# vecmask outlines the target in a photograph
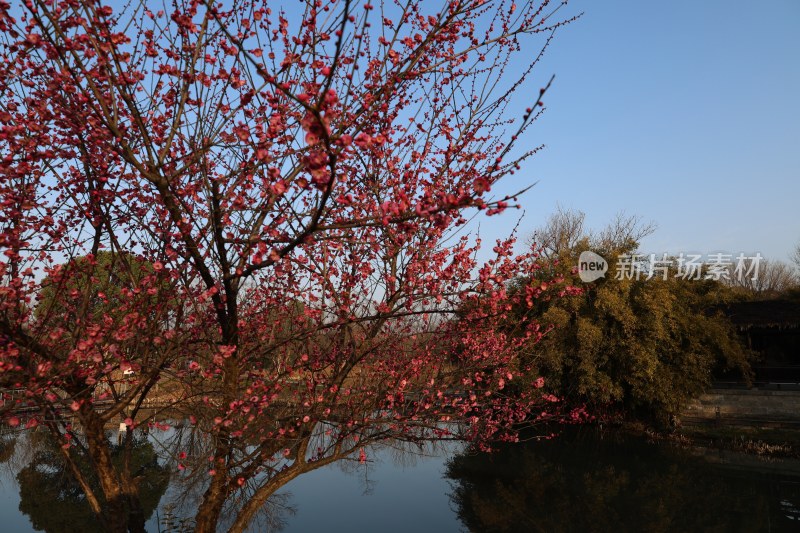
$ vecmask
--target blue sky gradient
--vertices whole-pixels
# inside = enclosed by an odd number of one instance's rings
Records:
[[[545,144],[546,148],[526,164],[518,175],[494,192],[512,191],[524,183],[539,182],[521,201],[525,214],[520,226],[523,237],[544,223],[558,205],[586,212],[588,226],[600,230],[619,210],[655,222],[659,229],[642,243],[643,252],[759,252],[767,258],[787,260],[800,235],[800,1],[772,0],[757,3],[719,0],[656,2],[609,0],[570,2],[570,12],[584,11],[582,18],[560,31],[535,77],[543,85],[552,73],[557,79],[545,99],[546,113],[525,137],[532,145]],[[481,223],[481,235],[490,242],[511,230],[518,218],[512,213]]]

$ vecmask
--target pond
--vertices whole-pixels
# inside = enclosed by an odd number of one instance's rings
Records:
[[[253,530],[279,529],[286,532],[326,531],[331,533],[362,531],[409,532],[622,531],[800,531],[800,464],[795,461],[770,461],[713,450],[700,457],[697,452],[616,433],[601,433],[590,427],[566,429],[559,438],[504,446],[494,454],[468,453],[462,443],[442,443],[433,448],[400,451],[389,446],[369,451],[367,464],[351,463],[329,466],[299,477],[284,488],[272,503],[270,525],[263,522]],[[31,465],[24,462],[25,450],[17,450],[10,459],[6,456],[0,476],[0,517],[3,531],[24,533],[39,530],[66,531],[90,530],[91,517],[71,516],[70,498],[81,497],[58,487],[61,473],[40,464],[35,477]],[[148,531],[164,531],[171,515],[186,512],[175,506],[181,491],[168,472],[161,482],[154,477]],[[143,452],[141,461],[151,459]]]

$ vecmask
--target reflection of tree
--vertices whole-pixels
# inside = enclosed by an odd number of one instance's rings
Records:
[[[209,484],[208,461],[190,461],[181,457],[184,453],[188,457],[207,457],[212,454],[213,437],[208,433],[201,431],[184,421],[171,420],[169,431],[151,431],[150,438],[155,445],[162,457],[169,457],[172,471],[179,470],[180,474],[172,476],[170,486],[162,501],[160,508],[159,530],[165,533],[183,533],[196,530],[195,515]],[[265,533],[279,531],[285,527],[287,518],[295,514],[296,510],[290,504],[291,494],[285,493],[272,495],[254,516],[249,530]],[[217,529],[221,531],[227,531],[241,508],[251,497],[263,479],[257,477],[243,484],[238,491],[226,501]]]
[[[20,493],[20,510],[30,518],[34,528],[48,532],[103,531],[102,527],[88,504],[84,493],[69,471],[58,444],[47,433],[36,433],[42,440],[32,460],[17,476]],[[166,467],[161,465],[151,443],[141,437],[135,437],[129,450],[131,474],[138,483],[142,510],[146,521],[156,508],[169,483],[169,473]],[[71,450],[77,465],[85,472],[92,472],[87,459],[74,446]],[[112,458],[119,468],[123,462],[124,447],[112,445]],[[96,487],[98,481],[90,478],[89,482]]]
[[[13,456],[15,452],[17,439],[13,435],[7,434],[0,434],[0,464],[3,464],[9,461]]]
[[[675,451],[637,441],[614,439],[602,440],[584,436],[505,447],[495,454],[461,454],[449,461],[447,474],[454,482],[451,497],[457,508],[459,516],[469,531],[492,532],[640,531],[659,532],[686,531],[759,531],[769,522],[773,531],[792,531],[793,522],[779,500],[800,502],[800,493],[789,485],[768,484],[764,479],[742,473],[723,470]]]
[[[208,483],[199,483],[193,477],[182,477],[173,480],[173,484],[170,488],[166,499],[167,503],[161,507],[161,516],[159,521],[160,531],[167,533],[185,533],[195,531],[196,524],[194,518],[197,508]],[[256,514],[248,531],[257,531],[261,533],[273,533],[283,530],[286,526],[288,518],[295,515],[296,509],[290,504],[292,497],[291,492],[287,492],[272,495]],[[223,515],[219,522],[219,531],[227,531],[231,526],[236,512],[256,490],[256,486],[246,485],[236,496],[229,501],[223,509]]]

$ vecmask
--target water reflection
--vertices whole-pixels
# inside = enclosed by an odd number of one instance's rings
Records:
[[[470,532],[511,532],[632,531],[665,532],[712,531],[716,532],[797,531],[800,524],[800,476],[794,475],[712,465],[686,452],[663,445],[656,446],[635,438],[610,435],[601,438],[593,431],[585,429],[563,435],[560,439],[504,447],[496,455],[460,454],[448,461],[447,474],[453,481],[452,499],[460,519]]]
[[[756,468],[733,468],[709,463],[685,451],[611,433],[601,437],[590,428],[580,428],[554,440],[504,446],[495,454],[469,454],[460,443],[447,443],[438,447],[397,444],[367,450],[367,462],[359,462],[358,457],[299,477],[274,496],[251,531],[326,531],[330,533],[379,530],[384,532],[433,531],[511,532],[626,531],[670,532],[679,531],[795,531],[800,529],[800,469],[787,470],[786,463],[765,463],[749,458]],[[0,463],[4,463],[6,478],[18,484],[19,500],[0,510],[4,520],[0,530],[62,532],[99,530],[79,488],[64,469],[59,450],[44,431],[31,431],[0,435]],[[192,531],[197,494],[205,488],[205,479],[181,470],[163,453],[179,441],[182,447],[190,445],[179,423],[169,431],[135,435],[131,463],[140,478],[148,531]],[[15,521],[27,515],[33,527],[17,527]],[[18,489],[3,483],[0,492]]]
[[[11,435],[4,435],[0,442],[0,459],[3,463],[16,462],[16,477],[19,493],[19,511],[28,516],[34,529],[54,533],[87,532],[102,531],[101,525],[92,511],[80,486],[70,473],[61,448],[47,431],[30,431]],[[130,453],[130,468],[139,487],[142,510],[146,521],[152,516],[168,486],[170,476],[167,467],[161,464],[152,443],[145,436],[137,435],[132,438],[131,446],[127,449],[121,446],[112,445],[112,460],[119,465],[123,462],[123,453]],[[71,452],[96,494],[101,495],[98,482],[91,474],[93,470],[88,466],[90,460],[80,446],[74,446]]]
[[[328,533],[374,531],[385,533],[433,532],[442,533],[461,531],[461,526],[449,500],[450,485],[444,475],[446,459],[463,450],[464,446],[462,442],[444,442],[435,446],[400,443],[366,450],[366,462],[360,463],[357,456],[350,461],[332,465],[299,477],[287,486],[283,493],[292,495],[291,502],[296,506],[297,514],[286,521],[285,533],[301,533],[321,531]]]

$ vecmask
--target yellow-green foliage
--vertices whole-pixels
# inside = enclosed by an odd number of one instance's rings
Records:
[[[607,277],[584,285],[571,270],[582,248],[561,251],[559,257],[543,260],[542,275],[562,274],[563,281],[550,286],[547,292],[555,297],[540,297],[535,312],[541,324],[555,326],[543,339],[529,349],[530,377],[544,376],[548,390],[578,403],[586,402],[593,406],[627,410],[638,415],[666,419],[670,414],[679,412],[687,400],[700,392],[709,384],[712,371],[717,366],[732,368],[746,376],[749,370],[747,353],[732,326],[726,318],[712,312],[713,306],[731,297],[731,290],[711,280],[684,280],[670,275],[665,279],[615,279],[616,250],[599,251],[613,265]],[[555,296],[568,285],[581,286],[583,294]],[[542,279],[518,281],[520,290],[528,283],[540,283]]]

